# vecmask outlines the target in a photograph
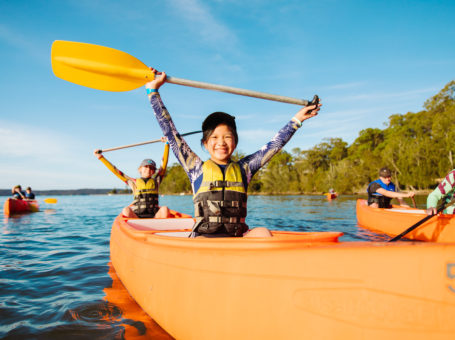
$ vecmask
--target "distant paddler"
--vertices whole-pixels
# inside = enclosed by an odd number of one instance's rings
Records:
[[[384,167],[379,170],[379,179],[376,180],[370,183],[367,189],[368,197],[368,205],[374,208],[391,208],[391,201],[394,197],[399,201],[400,205],[404,207],[409,207],[402,198],[408,197],[412,198],[416,195],[412,191],[407,193],[397,192],[397,189],[395,185],[391,180],[392,174],[390,170],[386,167]]]
[[[35,195],[32,191],[31,187],[30,186],[26,188],[25,197],[27,199],[33,200],[35,199]]]
[[[25,192],[22,191],[22,189],[21,185],[17,185],[12,188],[12,198],[22,200],[26,198],[25,196]]]
[[[326,195],[328,200],[332,200],[337,198],[338,195],[337,192],[335,192],[333,188],[330,188],[327,194]]]

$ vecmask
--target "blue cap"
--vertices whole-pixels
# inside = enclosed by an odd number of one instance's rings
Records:
[[[151,159],[144,159],[141,163],[139,167],[148,166],[154,167],[156,170],[156,163]]]

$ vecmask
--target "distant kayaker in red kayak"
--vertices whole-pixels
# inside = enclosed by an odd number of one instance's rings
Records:
[[[247,214],[247,191],[248,185],[255,173],[271,159],[274,155],[278,153],[300,127],[303,121],[317,115],[321,104],[316,104],[301,108],[284,126],[273,139],[258,151],[237,161],[232,161],[231,157],[238,144],[238,137],[236,128],[235,117],[223,112],[214,112],[205,119],[202,125],[203,135],[201,143],[210,154],[210,160],[202,161],[191,149],[177,131],[173,122],[158,93],[158,89],[165,83],[166,74],[164,72],[153,81],[146,84],[146,88],[158,122],[174,153],[189,177],[193,190],[196,222],[193,229],[193,237],[268,237],[272,236],[269,230],[264,227],[255,228],[250,231],[245,222]]]
[[[31,187],[27,187],[26,189],[25,196],[26,199],[33,200],[35,199],[35,195],[32,191]]]
[[[12,195],[14,199],[21,199],[19,200],[25,199],[25,194],[22,190],[21,185],[17,185],[12,188]]]
[[[140,164],[138,170],[141,178],[133,178],[128,176],[111,164],[102,154],[102,150],[95,150],[94,155],[112,172],[120,179],[130,187],[133,192],[134,200],[132,204],[124,208],[122,212],[125,217],[134,218],[166,218],[170,215],[168,207],[159,205],[158,196],[159,198],[158,190],[166,171],[169,153],[169,144],[163,136],[162,140],[165,144],[164,152],[160,169],[156,172],[156,163],[151,159],[144,159]]]
[[[415,196],[414,192],[405,193],[397,192],[394,184],[391,180],[392,172],[387,168],[385,167],[380,169],[379,174],[379,179],[376,180],[370,183],[367,189],[368,197],[368,205],[374,208],[391,208],[391,201],[394,197],[399,201],[400,205],[405,207],[409,207],[402,198]]]

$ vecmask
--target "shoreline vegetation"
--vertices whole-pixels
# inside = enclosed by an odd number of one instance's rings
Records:
[[[75,190],[68,189],[63,190],[38,190],[33,192],[38,196],[48,196],[55,195],[62,196],[85,195],[132,195],[132,193],[122,189],[73,189]],[[327,192],[313,192],[309,193],[291,192],[270,193],[262,192],[254,192],[247,194],[250,196],[297,196],[301,195],[312,196],[324,196]],[[190,192],[181,192],[177,193],[167,192],[161,192],[160,195],[183,196],[190,196],[193,194]],[[433,191],[431,190],[418,190],[415,195],[420,196],[427,195]],[[0,189],[0,196],[10,196],[10,190],[6,189]],[[367,195],[366,191],[363,193],[354,193],[346,194],[344,195],[353,196],[366,197]]]
[[[400,191],[413,191],[420,195],[428,195],[454,166],[455,140],[455,80],[451,80],[438,94],[425,101],[423,110],[417,113],[393,114],[389,117],[384,129],[370,128],[360,131],[358,136],[351,145],[336,137],[325,138],[322,142],[307,150],[295,148],[290,153],[283,150],[273,157],[270,162],[255,175],[249,185],[248,195],[322,195],[332,188],[340,195],[366,195],[367,186],[378,177],[378,170],[386,165],[392,172],[392,180]],[[192,190],[188,177],[179,163],[168,167],[165,178],[160,186],[160,194],[173,195],[191,194]],[[108,194],[132,194],[129,189],[114,189],[34,190],[36,195],[85,195]],[[236,151],[231,158],[235,161],[245,156],[241,151]],[[11,196],[11,189],[0,189],[0,195]]]

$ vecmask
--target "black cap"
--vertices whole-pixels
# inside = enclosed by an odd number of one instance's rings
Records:
[[[209,136],[218,125],[223,124],[227,125],[230,129],[234,135],[236,146],[238,143],[238,137],[235,119],[235,117],[224,112],[214,112],[209,115],[206,118],[203,122],[202,125],[203,136],[201,142],[202,143],[207,140]]]
[[[388,178],[386,177],[391,177],[392,175],[391,171],[386,167],[384,167],[379,170],[379,176],[381,177]]]
[[[217,126],[221,124],[225,124],[232,127],[236,129],[235,117],[226,113],[222,112],[215,112],[207,116],[202,125],[202,130],[214,129]]]

